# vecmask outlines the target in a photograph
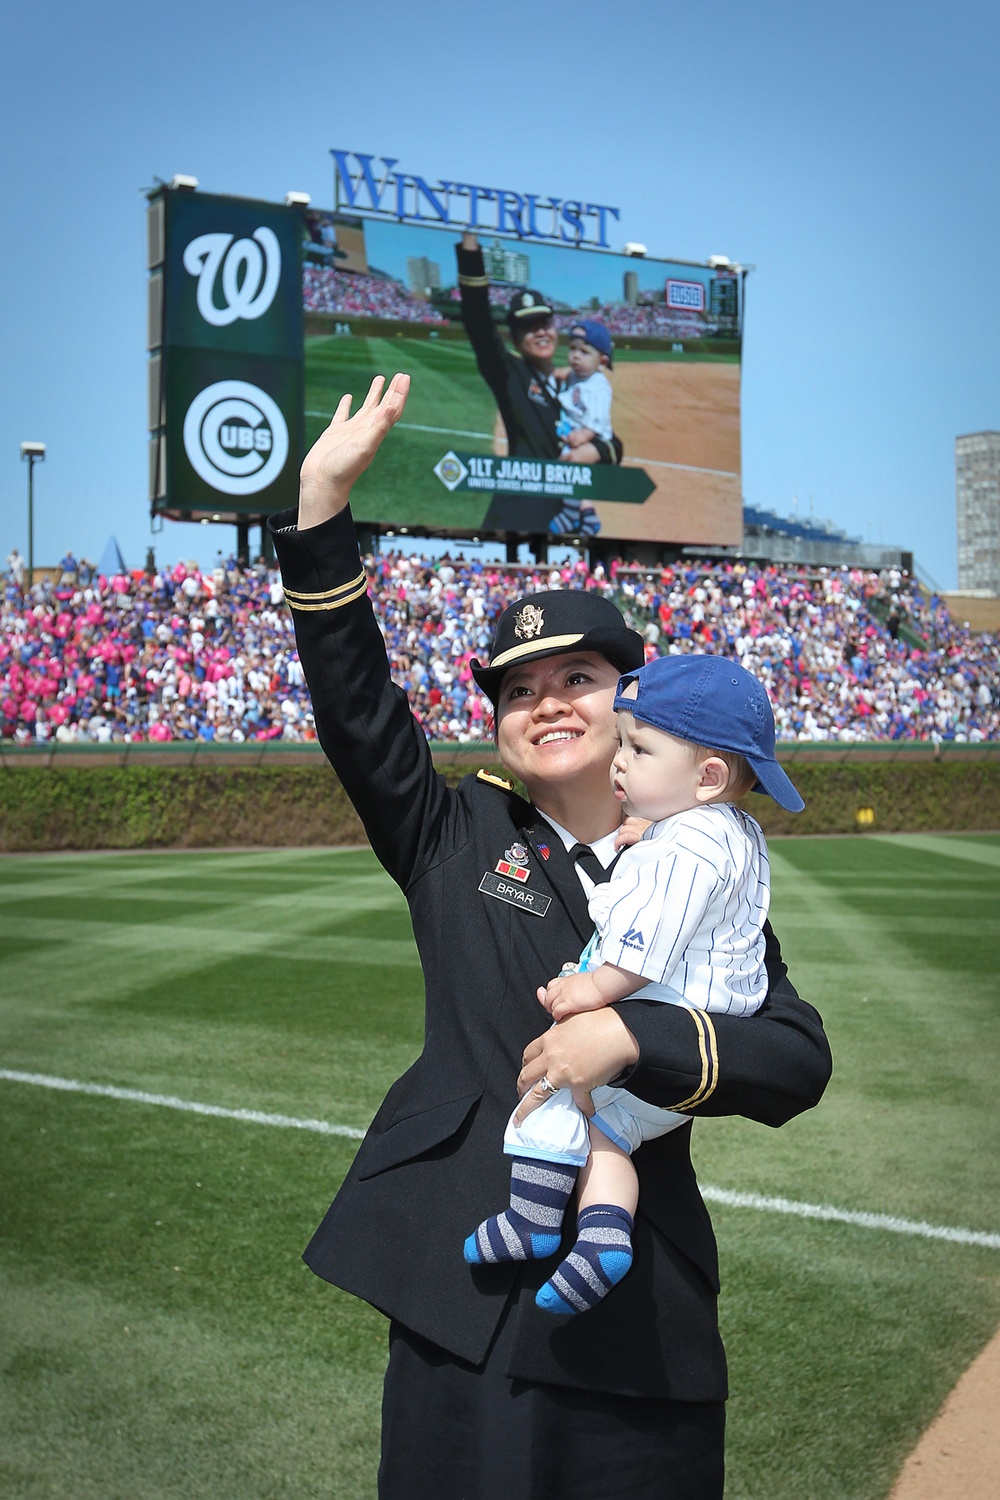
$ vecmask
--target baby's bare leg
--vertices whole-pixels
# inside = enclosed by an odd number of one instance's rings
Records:
[[[591,1124],[589,1131],[591,1152],[587,1162],[580,1172],[579,1209],[584,1209],[599,1204],[611,1204],[619,1206],[634,1216],[638,1200],[638,1178],[629,1154],[613,1143],[597,1126]]]
[[[591,1156],[581,1172],[576,1245],[535,1297],[538,1305],[546,1310],[562,1314],[582,1312],[597,1305],[627,1272],[632,1264],[631,1232],[638,1199],[637,1176],[629,1155],[611,1142],[595,1125],[590,1126]]]

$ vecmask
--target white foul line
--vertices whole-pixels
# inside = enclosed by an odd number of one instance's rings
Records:
[[[458,436],[488,441],[492,441],[494,434],[476,431],[426,425],[408,422],[398,422],[393,425],[403,430],[410,430],[445,436]],[[306,410],[305,416],[329,421],[332,413],[310,410]]]
[[[810,1204],[787,1199],[702,1185],[701,1192],[706,1201],[729,1207],[745,1208],[914,1236],[1000,1250],[1000,1234],[938,1225],[880,1214],[843,1210],[831,1205]],[[360,1140],[367,1132],[357,1128],[311,1119],[245,1109],[234,1109],[114,1086],[95,1084],[49,1075],[0,1069],[0,1079],[56,1090],[164,1107],[205,1116],[225,1118],[256,1124],[303,1130],[324,1135]]]
[[[201,1115],[232,1119],[250,1123],[304,1130],[316,1133],[360,1140],[366,1135],[364,1130],[314,1119],[302,1119],[279,1114],[246,1109],[235,1109],[186,1100],[176,1097],[111,1086],[99,1085],[47,1075],[0,1069],[0,1079],[57,1090],[160,1106]]]
[[[748,1208],[831,1222],[838,1222],[860,1227],[1000,1250],[1000,1234],[934,1225],[926,1222],[873,1213],[843,1210],[831,1205],[815,1205],[782,1198],[724,1189],[703,1185],[700,1189],[705,1200],[727,1206]]]
[[[740,478],[738,471],[731,471],[670,461],[645,459],[626,455],[621,462],[624,467],[633,466],[643,467],[648,466],[661,467],[684,472],[705,474],[730,478]]]

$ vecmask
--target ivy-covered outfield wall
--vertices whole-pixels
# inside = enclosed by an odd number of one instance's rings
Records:
[[[290,755],[248,746],[239,753],[202,753],[163,746],[164,754],[136,753],[137,747],[92,747],[72,753],[4,752],[0,757],[0,852],[116,848],[339,845],[364,843],[363,831],[335,775],[317,750],[297,746]],[[787,815],[767,798],[751,794],[745,804],[769,834],[840,834],[858,831],[894,832],[1000,830],[1000,746],[947,747],[939,754],[930,747],[793,747],[780,756],[806,800],[805,813]],[[451,783],[481,766],[500,771],[491,748],[448,747],[435,756],[442,773]]]

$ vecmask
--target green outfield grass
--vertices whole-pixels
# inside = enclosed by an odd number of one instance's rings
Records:
[[[359,405],[375,374],[409,373],[414,379],[404,421],[381,453],[377,472],[361,476],[352,495],[352,510],[358,520],[398,526],[420,526],[461,531],[480,527],[492,497],[484,493],[449,493],[433,474],[434,467],[447,451],[491,454],[496,408],[493,397],[478,372],[471,347],[465,340],[366,336],[314,335],[306,339],[305,378],[306,441],[311,446],[332,414],[344,392],[351,391]],[[665,351],[621,351],[618,361],[661,362],[685,358]],[[687,355],[688,363],[704,357]]]
[[[383,1319],[311,1277],[298,1256],[351,1159],[353,1140],[0,1080],[0,1358],[0,1492],[6,1497],[205,1500],[374,1496],[379,1385],[386,1349]],[[17,857],[0,861],[0,1067],[362,1128],[420,1044],[421,984],[403,901],[367,851]],[[696,1124],[696,1161],[705,1184],[994,1233],[1000,1231],[1000,1127],[995,1099],[1000,1046],[997,955],[1000,836],[775,840],[773,917],[799,990],[822,1008],[834,1046],[837,1072],[822,1106],[776,1133],[735,1119]],[[735,1500],[877,1500],[947,1391],[1000,1321],[1000,1250],[742,1208],[715,1206],[724,1281],[722,1317],[732,1368],[728,1496]]]
[[[326,422],[312,413],[332,414],[344,391],[351,391],[359,405],[374,375],[407,372],[414,378],[403,425],[381,452],[377,474],[362,475],[351,498],[354,517],[394,525],[418,525],[465,530],[478,528],[490,502],[489,494],[449,493],[433,474],[434,465],[450,450],[489,454],[496,413],[493,397],[478,373],[471,348],[467,343],[421,338],[406,339],[323,336],[306,339],[306,441],[311,446]],[[419,427],[449,428],[449,432],[422,432]],[[470,432],[487,435],[477,439],[458,434]]]

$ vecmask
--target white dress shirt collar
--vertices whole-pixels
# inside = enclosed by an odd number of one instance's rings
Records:
[[[607,869],[616,856],[615,841],[619,830],[615,829],[608,834],[592,842],[590,846],[603,867]],[[567,851],[573,848],[580,841],[553,818],[538,809],[540,815],[552,828],[562,841]],[[595,884],[588,874],[577,864],[576,870],[585,894],[589,898]]]

